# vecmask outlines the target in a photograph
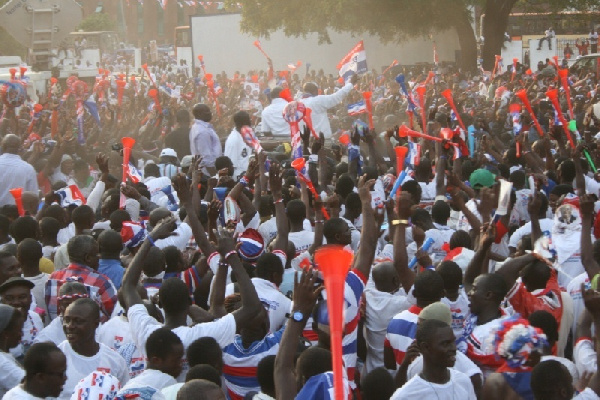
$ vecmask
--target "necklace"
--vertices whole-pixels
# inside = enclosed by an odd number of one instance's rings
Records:
[[[436,396],[437,399],[440,400],[440,398],[435,387],[434,387],[432,383],[422,377],[423,380],[428,383],[428,384],[434,392]],[[455,390],[454,385],[452,381],[451,375],[450,373],[450,378],[448,382],[450,382],[452,389],[453,396],[452,397],[453,400],[455,399]]]

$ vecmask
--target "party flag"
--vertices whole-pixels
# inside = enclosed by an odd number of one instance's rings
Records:
[[[345,80],[343,81],[348,81],[352,75],[357,74],[361,74],[367,72],[368,70],[366,58],[366,53],[364,47],[363,41],[361,41],[338,63],[337,68],[339,71],[339,76]]]

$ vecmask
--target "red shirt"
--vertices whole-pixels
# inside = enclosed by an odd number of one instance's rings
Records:
[[[544,289],[540,289],[528,292],[520,277],[509,292],[507,298],[516,312],[520,313],[523,318],[528,318],[534,311],[543,310],[552,314],[560,325],[562,314],[562,302],[560,293],[561,291],[558,284],[556,271],[552,268],[551,276]]]

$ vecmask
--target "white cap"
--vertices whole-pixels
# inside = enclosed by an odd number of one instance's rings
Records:
[[[162,150],[160,154],[160,157],[169,156],[176,157],[177,159],[177,154],[175,150],[170,148],[166,148]]]

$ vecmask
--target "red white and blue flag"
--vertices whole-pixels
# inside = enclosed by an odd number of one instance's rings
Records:
[[[138,183],[142,181],[143,179],[141,172],[130,162],[127,168],[126,175],[130,178],[133,183]]]
[[[67,207],[70,205],[74,204],[78,206],[87,204],[85,198],[79,189],[77,185],[72,184],[59,190],[54,193],[59,196],[60,200],[60,205],[63,207]]]
[[[366,102],[363,100],[356,103],[351,104],[347,106],[348,112],[349,115],[353,116],[368,112],[367,111]]]
[[[417,143],[412,142],[408,142],[408,146],[409,150],[407,154],[405,162],[410,165],[414,167],[419,165],[420,161],[421,145]]]
[[[361,74],[367,72],[368,70],[366,58],[366,53],[364,47],[363,41],[361,41],[338,63],[337,68],[339,71],[339,76],[343,78],[347,82],[353,74]]]

